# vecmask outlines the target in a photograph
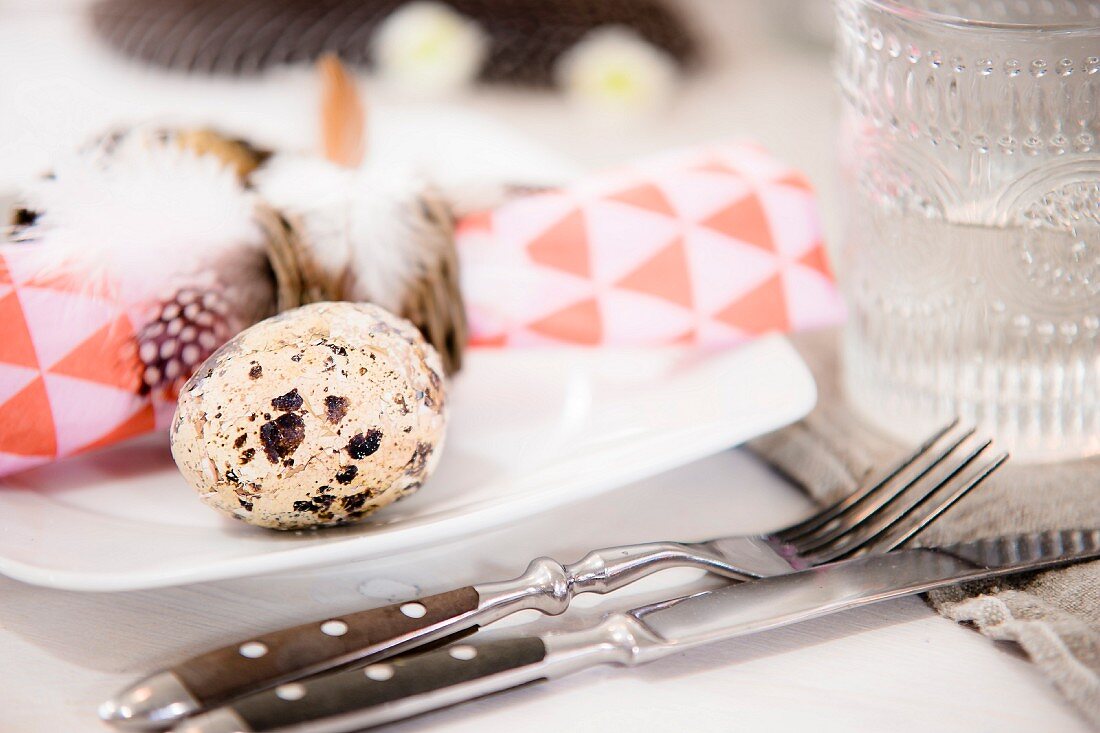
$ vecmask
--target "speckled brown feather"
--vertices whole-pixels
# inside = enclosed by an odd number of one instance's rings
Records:
[[[256,147],[244,140],[229,137],[217,131],[206,128],[188,129],[184,128],[174,132],[177,144],[200,155],[213,155],[234,169],[240,179],[246,181],[251,173],[265,161],[272,153]]]
[[[423,243],[434,242],[432,257],[426,260],[423,269],[410,288],[402,304],[401,315],[414,323],[441,355],[446,373],[452,374],[460,370],[467,337],[467,322],[464,304],[460,288],[457,256],[454,244],[454,218],[448,206],[437,192],[429,190],[423,194],[420,201],[423,218],[431,231],[424,232]]]
[[[328,274],[317,263],[308,247],[304,245],[298,233],[282,214],[266,204],[257,204],[255,218],[264,231],[268,258],[276,283],[276,311],[281,312],[303,305],[318,302],[343,300],[346,296],[346,272],[335,276]]]

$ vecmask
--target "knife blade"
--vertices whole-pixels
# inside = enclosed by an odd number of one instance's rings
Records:
[[[539,636],[491,636],[368,666],[286,684],[196,716],[173,728],[174,733],[343,733],[376,726],[527,683],[560,676],[601,664],[637,665],[710,642],[745,635],[952,584],[1048,568],[1100,558],[1100,528],[1011,535],[946,546],[914,549],[838,562],[795,573],[747,582],[609,615],[599,625],[578,631],[549,633]]]

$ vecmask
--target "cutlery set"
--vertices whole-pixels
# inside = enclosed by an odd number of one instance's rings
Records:
[[[178,733],[239,733],[277,731],[332,733],[361,730],[534,681],[550,679],[601,664],[636,665],[706,643],[740,636],[943,586],[1100,558],[1100,528],[997,537],[938,547],[898,549],[1001,466],[1008,457],[955,423],[941,430],[900,463],[846,497],[797,524],[763,535],[723,537],[702,542],[658,542],[594,550],[572,565],[538,557],[520,578],[465,587],[423,598],[273,632],[203,654],[142,680],[100,706],[100,718],[128,729],[172,729]],[[563,613],[577,593],[608,593],[656,572],[674,567],[696,567],[740,583],[608,615],[592,628],[539,635],[491,634],[464,641],[460,638],[519,610],[534,609],[551,616]]]

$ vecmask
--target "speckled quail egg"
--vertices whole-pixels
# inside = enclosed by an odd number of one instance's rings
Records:
[[[375,305],[328,301],[289,310],[246,329],[215,352],[183,387],[171,429],[172,453],[182,473],[207,505],[251,524],[280,530],[343,524],[354,521],[417,490],[434,469],[440,454],[446,426],[446,399],[440,357],[411,323]]]

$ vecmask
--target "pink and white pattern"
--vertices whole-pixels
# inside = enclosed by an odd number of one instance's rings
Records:
[[[464,219],[458,229],[458,250],[474,345],[653,345],[677,343],[729,346],[768,332],[815,328],[839,322],[845,313],[827,262],[814,195],[805,179],[752,143],[741,143],[666,155],[559,190],[515,200],[495,210]]]
[[[109,294],[88,292],[87,284],[70,277],[43,277],[38,270],[40,259],[28,256],[30,245],[0,246],[0,468],[1,476],[116,442],[167,425],[174,403],[163,395],[155,399],[138,395],[141,371],[137,355],[131,316]]]

